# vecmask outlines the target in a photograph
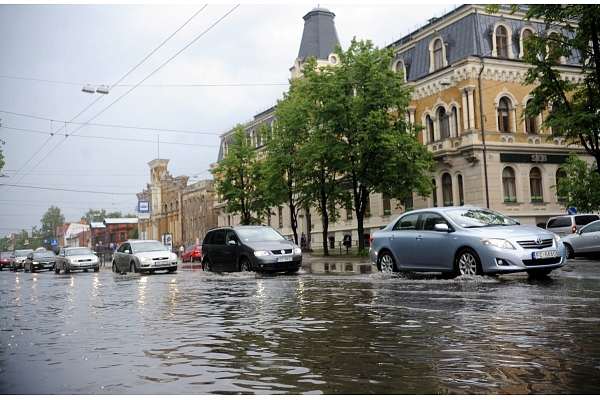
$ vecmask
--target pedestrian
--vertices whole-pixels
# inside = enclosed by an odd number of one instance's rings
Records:
[[[179,252],[179,257],[182,257],[182,255],[185,249],[183,245],[180,245]]]
[[[301,237],[301,248],[304,249],[306,248],[307,243],[307,239],[304,233],[305,232],[302,232]]]

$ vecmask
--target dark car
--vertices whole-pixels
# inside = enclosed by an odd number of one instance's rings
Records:
[[[201,261],[202,255],[202,245],[196,244],[188,246],[184,253],[182,253],[182,260],[183,262],[187,262],[189,261],[194,262],[195,260],[200,261]]]
[[[13,272],[17,272],[19,269],[23,268],[23,262],[30,253],[33,252],[33,249],[25,249],[21,250],[16,250],[12,253],[11,258],[11,264],[10,268]]]
[[[6,268],[10,269],[10,265],[12,252],[1,252],[0,257],[0,270],[1,270],[6,267]]]
[[[276,230],[267,226],[239,226],[237,227],[226,227],[216,228],[207,232],[202,247],[203,256],[202,261],[203,271],[253,271],[276,272],[297,272],[302,264],[302,249],[294,243],[286,239]]]
[[[178,261],[177,255],[168,249],[165,245],[158,241],[154,240],[136,240],[132,239],[125,242],[118,247],[113,256],[112,269],[113,272],[153,272],[162,270],[171,273],[177,271]]]
[[[28,254],[27,258],[23,262],[23,266],[24,272],[34,272],[46,269],[47,270],[54,270],[55,266],[55,258],[56,256],[52,250],[37,250]]]

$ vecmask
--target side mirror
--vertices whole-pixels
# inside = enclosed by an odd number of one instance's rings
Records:
[[[448,225],[444,223],[434,224],[434,231],[443,232],[451,232],[451,230],[448,226]]]
[[[237,242],[234,240],[229,240],[227,244],[230,245],[237,245]]]

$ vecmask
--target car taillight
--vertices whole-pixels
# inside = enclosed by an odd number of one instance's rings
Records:
[[[572,226],[572,233],[575,233],[577,231],[577,227],[576,226]]]
[[[370,243],[372,243],[373,239],[373,237],[370,237],[369,240]]]

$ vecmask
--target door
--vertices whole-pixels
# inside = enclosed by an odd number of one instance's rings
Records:
[[[397,267],[400,269],[410,269],[414,268],[415,264],[414,244],[416,239],[418,216],[419,218],[420,213],[413,213],[405,216],[399,219],[388,237],[388,245],[397,261]]]
[[[450,227],[451,225],[439,214],[432,212],[426,212],[421,215],[419,223],[415,245],[416,264],[419,269],[433,271],[442,270],[451,271],[453,262],[454,250],[456,246],[453,233],[434,231],[435,224],[445,224]]]

